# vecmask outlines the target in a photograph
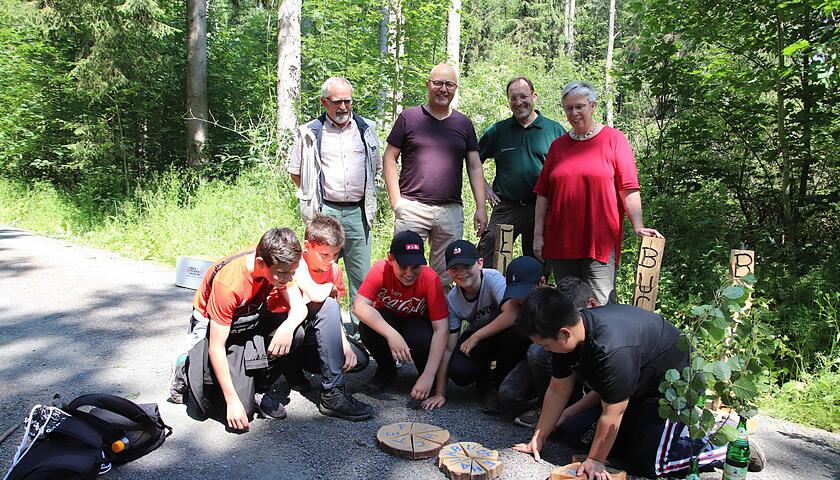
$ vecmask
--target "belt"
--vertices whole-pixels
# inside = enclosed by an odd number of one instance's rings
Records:
[[[324,199],[324,203],[334,206],[345,207],[352,207],[359,206],[361,205],[361,201],[349,202],[340,202],[328,200]]]
[[[536,198],[529,200],[526,201],[506,198],[500,196],[500,201],[515,204],[521,206],[528,206],[535,205],[536,201]]]

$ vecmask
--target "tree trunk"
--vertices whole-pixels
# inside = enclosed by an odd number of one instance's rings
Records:
[[[402,110],[402,69],[401,58],[404,46],[404,26],[402,13],[402,5],[401,0],[396,0],[391,3],[391,9],[390,37],[394,40],[389,45],[389,52],[392,56],[394,61],[394,73],[391,93],[392,99],[391,124],[395,121],[397,117]]]
[[[608,43],[605,67],[605,90],[604,101],[606,105],[606,124],[613,127],[613,104],[614,96],[612,91],[611,78],[611,71],[613,63],[613,59],[615,32],[616,0],[610,0],[609,17]]]
[[[574,32],[575,10],[575,0],[565,0],[564,27],[564,31],[566,51],[567,56],[572,56],[574,53]]]
[[[285,153],[284,140],[297,125],[297,119],[295,107],[300,95],[301,43],[300,25],[301,11],[301,0],[280,0],[278,12],[278,29],[277,52],[278,59],[277,74],[277,129],[279,154]]]
[[[809,78],[810,58],[813,53],[810,47],[802,53],[802,59],[803,63],[801,76],[802,98],[802,126],[801,130],[802,134],[802,142],[803,150],[798,192],[797,209],[800,214],[804,210],[807,194],[808,179],[809,177],[811,164],[813,160],[811,148],[811,144],[812,130],[811,126],[813,105],[814,101]],[[801,37],[811,42],[812,30],[812,24],[810,10],[809,12],[806,6],[804,32]]]
[[[187,133],[186,140],[189,166],[199,166],[206,161],[205,145],[207,138],[207,123],[208,113],[207,90],[207,37],[206,33],[207,11],[206,0],[188,0],[187,11],[187,62],[188,66],[186,87]]]
[[[380,65],[379,70],[380,78],[382,78],[383,68],[386,64],[388,53],[388,36],[390,15],[390,11],[386,5],[382,5],[380,12],[382,16],[380,20],[379,43]],[[377,117],[380,124],[380,128],[384,127],[385,106],[387,101],[388,93],[388,89],[383,81],[380,87],[378,103],[377,104]]]
[[[777,60],[776,82],[777,106],[776,116],[778,141],[782,167],[781,193],[783,222],[785,234],[790,237],[793,235],[791,196],[791,165],[785,125],[785,101],[782,76],[785,68],[785,63],[783,50],[786,46],[780,8],[777,2],[776,8]]]
[[[460,72],[459,65],[460,52],[461,8],[461,0],[452,0],[448,13],[447,32],[447,62],[455,69],[456,74]],[[451,108],[457,108],[458,100],[458,92],[456,89],[455,96],[451,104]]]

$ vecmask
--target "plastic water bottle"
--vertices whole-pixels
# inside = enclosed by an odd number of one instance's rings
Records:
[[[114,441],[111,445],[111,450],[115,453],[120,453],[128,449],[130,443],[127,437],[123,437],[118,440]]]
[[[746,419],[742,417],[739,421],[738,430],[740,434],[738,439],[730,442],[727,447],[726,461],[723,470],[723,480],[744,480],[747,475],[747,471],[749,463],[750,451],[749,443],[746,437]]]

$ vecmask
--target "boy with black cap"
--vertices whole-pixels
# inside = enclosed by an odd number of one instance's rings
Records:
[[[466,240],[457,240],[449,245],[445,252],[447,271],[456,285],[447,295],[449,311],[449,338],[442,365],[438,371],[435,395],[426,400],[422,406],[428,410],[442,406],[445,402],[445,391],[448,377],[461,387],[476,383],[483,394],[482,409],[485,413],[496,414],[505,411],[497,399],[498,384],[523,357],[530,341],[513,329],[515,315],[512,308],[503,302],[506,288],[505,279],[497,270],[483,268],[483,262],[476,247]],[[497,361],[496,369],[491,371],[492,361]],[[466,330],[461,334],[461,326],[466,321]]]
[[[370,390],[377,392],[385,388],[396,375],[395,361],[414,363],[420,376],[411,390],[411,397],[416,400],[425,400],[431,390],[446,344],[448,312],[442,286],[439,278],[435,271],[426,265],[423,240],[417,233],[410,231],[401,231],[394,236],[386,259],[375,262],[362,284],[353,303],[353,311],[360,320],[359,331],[362,341],[376,361],[378,368],[369,385]]]
[[[552,354],[541,346],[533,343],[528,349],[525,360],[516,365],[503,382],[499,390],[499,399],[517,424],[531,428],[535,427],[539,417],[542,398],[549,384],[552,373]],[[555,288],[572,300],[575,306],[579,309],[598,307],[599,304],[590,285],[577,277],[570,276],[559,279]],[[520,305],[526,295],[525,288],[519,292],[523,296],[517,300]]]

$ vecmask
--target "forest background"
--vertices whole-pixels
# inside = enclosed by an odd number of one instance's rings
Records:
[[[223,255],[254,241],[269,227],[289,224],[302,234],[293,185],[284,169],[289,125],[320,115],[320,84],[331,75],[345,75],[354,85],[354,111],[377,120],[383,140],[400,108],[425,102],[424,81],[431,66],[448,60],[460,69],[458,109],[472,118],[479,132],[509,114],[503,85],[513,76],[526,75],[535,82],[540,112],[566,124],[560,103],[561,86],[573,79],[591,80],[600,92],[597,116],[624,131],[633,145],[640,173],[646,223],[667,236],[657,310],[680,324],[725,281],[730,248],[746,247],[757,252],[757,294],[769,300],[774,366],[762,406],[769,413],[840,432],[840,164],[838,0],[775,0],[752,2],[729,0],[454,0],[455,5],[429,0],[196,0],[185,2],[170,0],[0,0],[0,222],[115,250],[132,257],[173,264],[177,255]],[[204,8],[206,51],[206,113],[195,94],[196,64],[189,64],[190,8]],[[374,257],[384,257],[393,219],[383,188],[375,230]],[[629,259],[619,269],[619,300],[630,300],[635,266]],[[635,258],[639,242],[626,227],[625,259]],[[299,38],[299,69],[284,67]],[[472,212],[471,194],[465,189],[466,210]],[[485,174],[492,181],[494,166],[488,161]],[[196,144],[196,132],[207,140]]]

